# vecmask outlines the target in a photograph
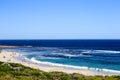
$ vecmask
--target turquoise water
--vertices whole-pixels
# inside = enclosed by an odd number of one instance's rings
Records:
[[[50,47],[26,47],[28,48],[22,47],[24,48],[8,49],[6,50],[11,50],[16,51],[20,53],[25,55],[28,58],[32,60],[33,58],[37,61],[47,62],[60,64],[70,66],[80,67],[81,69],[92,69],[97,70],[95,69],[104,70],[106,71],[115,70],[111,72],[116,72],[120,73],[120,51],[106,50],[93,50],[77,49],[71,49]],[[83,68],[81,68],[82,66]]]
[[[49,62],[51,63],[70,66],[79,68],[80,69],[91,69],[100,71],[103,70],[103,71],[116,72],[120,74],[120,40],[0,40],[0,45],[21,46],[22,47],[11,49],[5,49],[7,50],[11,50],[16,51],[20,53],[25,55],[28,58],[35,61]]]

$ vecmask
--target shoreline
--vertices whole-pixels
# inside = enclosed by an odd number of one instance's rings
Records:
[[[0,45],[0,48],[17,48],[21,46],[10,46],[4,45]]]
[[[40,61],[41,62],[36,62],[35,59],[33,59],[31,60],[22,55],[22,54],[11,51],[1,51],[0,56],[0,61],[4,62],[13,63],[18,63],[23,65],[29,67],[36,69],[37,69],[47,72],[51,72],[55,71],[62,72],[70,74],[73,73],[77,73],[82,74],[88,76],[103,75],[103,76],[108,75],[113,75],[113,74],[105,74],[96,72],[91,70],[83,69],[75,69],[70,67],[64,66],[53,65],[46,62],[47,63]],[[117,74],[114,74],[114,76],[115,75]]]

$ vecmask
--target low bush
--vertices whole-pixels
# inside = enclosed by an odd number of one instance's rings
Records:
[[[45,72],[35,69],[31,69],[33,68],[26,67],[20,64],[8,63],[9,64],[13,67],[21,67],[22,69],[22,71],[12,70],[9,66],[5,64],[3,66],[3,62],[0,62],[0,80],[120,80],[120,76],[119,75],[117,76],[118,75],[114,76],[104,76],[106,77],[102,76],[85,76],[81,74],[73,73],[75,74],[68,74],[61,72]]]

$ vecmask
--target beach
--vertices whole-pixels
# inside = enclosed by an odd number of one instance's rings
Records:
[[[85,75],[95,75],[95,73],[91,71],[87,70],[72,69],[66,67],[54,66],[49,64],[39,63],[40,64],[30,61],[32,60],[27,59],[21,54],[11,51],[1,51],[0,56],[0,61],[4,62],[13,63],[18,63],[23,65],[29,67],[36,69],[37,69],[47,72],[57,71],[67,73],[79,73]],[[15,58],[20,58],[21,56],[22,60],[19,60]]]
[[[1,62],[14,63],[22,64],[23,65],[34,69],[38,69],[42,71],[49,72],[55,72],[53,71],[68,73],[68,74],[77,73],[82,74],[87,76],[91,76],[100,75],[104,76],[108,75],[106,76],[115,75],[120,75],[118,74],[112,74],[108,72],[107,73],[99,72],[100,70],[95,69],[98,71],[96,72],[95,70],[85,69],[85,68],[84,66],[82,70],[82,67],[80,68],[75,67],[77,68],[73,68],[73,66],[63,65],[57,64],[46,62],[38,61],[33,58],[34,59],[30,59],[26,58],[23,54],[18,53],[14,51],[8,51],[2,50],[0,53],[0,60]]]

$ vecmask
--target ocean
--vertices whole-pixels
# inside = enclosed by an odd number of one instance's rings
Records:
[[[70,66],[74,68],[85,69],[89,69],[99,71],[103,71],[108,72],[119,73],[120,75],[120,40],[0,40],[0,45],[15,46],[21,46],[17,48],[3,48],[3,50],[9,50],[18,52],[25,55],[28,58],[34,61],[40,61],[62,66]]]

